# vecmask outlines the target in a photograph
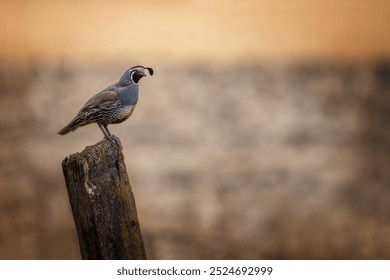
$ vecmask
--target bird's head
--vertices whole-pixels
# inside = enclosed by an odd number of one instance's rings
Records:
[[[134,66],[127,70],[126,71],[121,78],[119,82],[126,83],[130,82],[136,84],[138,84],[139,80],[143,77],[146,76],[145,69],[148,70],[149,74],[152,76],[154,73],[153,69],[149,67],[139,66]]]

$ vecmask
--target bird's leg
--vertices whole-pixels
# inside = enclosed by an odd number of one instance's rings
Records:
[[[105,136],[105,139],[107,139],[112,142],[118,144],[121,150],[123,150],[121,143],[118,138],[110,133],[107,127],[107,124],[101,125],[103,124],[98,124],[100,129],[101,129]]]
[[[110,132],[109,131],[107,126],[109,125],[105,124],[104,125],[103,124],[104,128],[109,136],[110,138],[112,136]]]
[[[99,127],[103,133],[105,137],[105,138],[110,139],[111,134],[109,132],[107,128],[107,125],[98,124]]]

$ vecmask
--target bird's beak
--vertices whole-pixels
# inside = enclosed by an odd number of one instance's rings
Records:
[[[145,71],[143,70],[145,69],[140,70],[142,69],[138,70],[137,69],[137,73],[143,77],[147,76],[146,75]]]

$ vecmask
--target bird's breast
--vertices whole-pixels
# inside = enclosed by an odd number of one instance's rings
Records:
[[[104,120],[101,121],[104,123],[108,123],[112,124],[116,123],[120,123],[124,121],[130,117],[134,110],[136,106],[134,105],[130,105],[128,106],[123,106],[119,108],[106,112],[106,116]]]
[[[122,106],[129,106],[136,105],[138,101],[139,91],[138,85],[137,85],[132,84],[118,91],[118,99],[119,99]]]

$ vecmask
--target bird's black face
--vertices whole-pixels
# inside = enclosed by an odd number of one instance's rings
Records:
[[[145,71],[146,68],[151,76],[154,72],[152,68],[140,66],[135,66],[137,67],[134,67],[129,70],[130,72],[130,77],[131,81],[135,84],[138,84],[139,80],[143,77],[146,76]]]
[[[131,79],[133,83],[138,84],[139,80],[143,77],[146,76],[144,72],[145,71],[135,70],[130,74]]]

